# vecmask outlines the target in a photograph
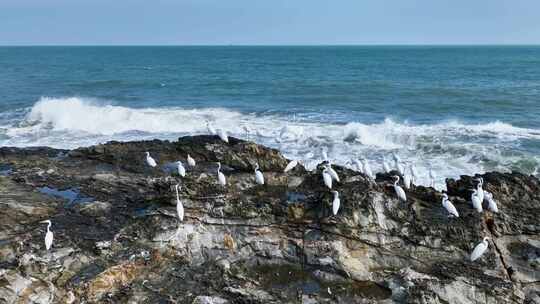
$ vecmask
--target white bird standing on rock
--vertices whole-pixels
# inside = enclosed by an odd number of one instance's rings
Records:
[[[483,210],[482,205],[482,202],[478,196],[478,191],[475,189],[471,189],[472,192],[473,190],[473,194],[471,196],[471,201],[474,209],[476,209],[480,214]]]
[[[362,165],[361,161],[360,161],[357,159],[351,159],[351,162],[354,166],[357,171],[363,174],[364,173],[363,169],[363,165]]]
[[[284,173],[286,173],[290,171],[297,166],[298,162],[297,160],[294,160],[290,161],[287,165],[284,170]]]
[[[226,184],[226,179],[224,174],[220,171],[221,169],[221,163],[219,162],[217,162],[218,166],[217,173],[218,181],[220,185],[225,186]]]
[[[149,152],[145,152],[146,154],[146,162],[148,166],[152,167],[156,167],[157,165],[156,161],[151,157]]]
[[[262,173],[259,169],[259,165],[260,164],[256,163],[254,173],[255,171],[255,177],[256,183],[260,185],[264,185],[264,177]]]
[[[187,156],[187,162],[190,167],[194,167],[196,166],[196,162],[188,153]]]
[[[52,224],[50,220],[46,220],[41,222],[42,223],[47,223],[47,231],[45,237],[45,246],[47,251],[51,248],[53,241],[53,232],[49,230]]]
[[[477,194],[480,201],[481,202],[485,201],[484,200],[483,180],[483,179],[484,178],[479,178],[475,180],[478,181],[477,188]]]
[[[493,198],[493,194],[485,190],[484,191],[484,200],[487,200],[488,204],[488,209],[493,212],[496,213],[498,213],[499,212],[498,207],[496,202]]]
[[[206,120],[207,129],[209,134],[214,135],[216,135],[217,134],[215,129],[208,120],[207,122]]]
[[[178,173],[181,177],[185,177],[186,174],[186,170],[181,161],[177,161],[177,167]]]
[[[322,175],[324,183],[329,189],[332,189],[332,177],[330,173],[329,172],[328,167],[325,167],[323,171],[322,170]]]
[[[398,184],[400,178],[398,177],[400,176],[393,176],[394,179],[396,179],[393,185],[395,192],[397,196],[401,201],[406,202],[407,200],[405,192]]]
[[[388,164],[385,156],[383,156],[382,165],[383,170],[385,173],[389,173],[391,170]]]
[[[477,245],[474,249],[470,257],[470,260],[473,261],[477,260],[479,258],[485,253],[488,248],[489,244],[488,242],[489,238],[488,237],[484,237],[482,242]]]
[[[340,202],[339,193],[336,191],[332,191],[333,195],[334,193],[334,198],[332,203],[332,207],[333,215],[337,215],[338,212],[340,207]]]
[[[406,189],[410,189],[411,187],[411,177],[410,175],[405,173],[403,176],[403,180],[404,186]]]
[[[362,158],[361,161],[362,163],[363,173],[371,179],[375,179],[375,176],[374,176],[370,166],[366,158]]]
[[[326,148],[323,147],[321,151],[322,157],[323,157],[323,161],[328,161],[328,156]]]
[[[443,193],[442,205],[447,211],[450,215],[451,216],[455,217],[459,217],[459,214],[456,208],[453,204],[448,198],[447,194],[445,193]]]
[[[411,183],[412,185],[416,184],[418,177],[416,167],[415,168],[414,163],[411,162],[409,165],[409,167],[411,174]]]
[[[326,166],[328,169],[329,174],[331,175],[332,179],[338,182],[340,182],[340,179],[336,171],[332,168],[332,164],[329,162],[327,166]]]
[[[221,129],[219,130],[218,131],[218,135],[222,141],[227,142],[225,143],[229,143],[229,141],[228,136],[226,131],[222,129]]]
[[[176,199],[177,205],[176,203],[177,214],[180,222],[182,222],[184,218],[184,208],[182,202],[180,201],[179,192],[180,185],[178,183],[175,187],[176,193]]]

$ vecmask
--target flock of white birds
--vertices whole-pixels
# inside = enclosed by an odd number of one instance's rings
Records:
[[[414,184],[418,177],[417,172],[413,164],[409,164],[407,173],[404,165],[396,154],[393,154],[394,163],[394,167],[400,176],[396,175],[392,176],[394,180],[393,187],[396,195],[399,200],[405,202],[407,201],[405,190],[398,184],[402,175],[404,184],[405,189],[410,189]],[[328,158],[327,152],[323,149],[321,153],[323,159],[326,163],[323,166],[322,175],[323,183],[333,193],[332,210],[333,215],[337,215],[340,207],[340,201],[339,192],[332,189],[333,181],[340,182],[340,178],[336,171],[332,168],[332,164]],[[483,212],[483,202],[486,201],[489,211],[497,213],[498,211],[497,204],[492,194],[482,188],[484,182],[482,178],[477,178],[477,188],[472,190],[471,201],[473,208],[479,212]],[[365,175],[371,180],[375,181],[375,176],[366,158],[354,159],[347,163],[352,165],[353,169]],[[476,245],[470,256],[470,260],[474,261],[480,258],[487,250],[489,245],[488,241],[489,237],[484,237],[482,241]],[[459,213],[455,206],[448,198],[447,194],[443,193],[442,205],[448,213],[449,217],[459,217]],[[181,187],[178,183],[175,187],[176,195],[176,205],[178,218],[181,223],[184,219],[184,207],[179,195]],[[221,128],[217,130],[207,121],[207,130],[212,135],[217,135],[224,143],[229,143],[227,132]],[[45,246],[47,251],[51,248],[53,241],[53,233],[50,229],[52,224],[50,220],[46,220],[41,223],[48,223],[45,239]],[[265,181],[264,176],[260,169],[258,164],[255,164],[254,169],[255,182],[260,185],[264,185]],[[217,180],[220,185],[224,187],[227,185],[226,177],[221,171],[221,163],[217,161]],[[182,177],[186,177],[186,169],[181,161],[176,161],[177,173]],[[153,168],[157,166],[156,160],[151,156],[149,152],[146,152],[146,163],[149,167]],[[299,164],[299,160],[291,160],[283,170],[285,174],[293,169]],[[392,171],[391,166],[383,156],[382,168],[387,174]],[[196,161],[188,154],[186,159],[188,166],[192,168],[196,166]],[[433,187],[435,176],[431,168],[429,170],[430,186]]]

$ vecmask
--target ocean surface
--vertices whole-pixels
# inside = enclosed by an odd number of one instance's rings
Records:
[[[530,174],[538,174],[540,161],[540,47],[528,46],[277,46],[229,46],[193,47],[0,47],[0,146],[46,146],[72,148],[114,140],[175,139],[180,136],[207,133],[206,121],[236,137],[245,138],[282,150],[286,156],[301,159],[311,169],[320,159],[324,148],[334,163],[344,164],[352,158],[366,157],[375,171],[381,170],[382,157],[389,159],[395,153],[418,169],[421,183],[426,184],[428,168],[432,167],[437,177],[437,188],[443,188],[445,178],[494,170],[503,171],[515,170]]]

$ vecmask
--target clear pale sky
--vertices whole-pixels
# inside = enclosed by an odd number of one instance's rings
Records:
[[[103,44],[134,44],[138,45],[155,44],[323,44],[540,44],[540,0],[306,0],[0,0],[0,45]]]

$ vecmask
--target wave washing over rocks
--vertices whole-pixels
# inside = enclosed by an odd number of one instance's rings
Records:
[[[475,176],[484,178],[484,188],[494,194],[500,213],[478,212],[471,206],[469,189],[474,186],[474,176],[446,180],[447,193],[461,215],[450,219],[441,203],[443,194],[430,187],[418,186],[406,191],[407,202],[397,201],[389,174],[378,174],[375,183],[364,175],[340,166],[333,166],[341,178],[332,188],[340,192],[341,206],[336,216],[332,215],[332,195],[321,179],[322,163],[312,172],[299,165],[287,174],[282,172],[288,162],[279,151],[234,138],[227,144],[212,136],[193,136],[170,141],[115,142],[72,150],[45,148],[0,148],[0,276],[0,302],[7,303],[401,303],[540,303],[540,182],[536,177],[515,173],[489,173]],[[171,164],[178,160],[185,162],[188,153],[198,162],[183,178],[171,174]],[[185,209],[185,220],[179,224],[176,214],[174,185],[181,184],[180,197]],[[488,251],[472,263],[469,258],[474,247],[485,237],[490,237]],[[44,239],[47,225],[39,222],[51,219],[54,242],[50,251],[45,251]],[[219,186],[216,178],[217,160],[228,180],[227,187]],[[266,181],[264,185],[256,184],[253,171],[254,163],[259,164]],[[146,150],[158,161],[158,168],[149,168],[143,160]]]
[[[124,141],[157,139],[174,140],[182,136],[208,134],[206,121],[210,121],[215,128],[223,129],[233,136],[278,149],[287,157],[302,160],[305,167],[310,170],[314,169],[321,160],[321,149],[326,149],[331,160],[336,164],[347,166],[352,157],[356,158],[365,157],[376,171],[380,171],[383,160],[395,154],[415,166],[418,173],[417,184],[430,185],[429,169],[436,173],[434,186],[439,190],[446,189],[445,179],[492,171],[505,172],[516,171],[539,176],[540,160],[540,134],[538,130],[518,127],[497,121],[478,124],[453,121],[441,121],[423,124],[400,122],[388,118],[384,120],[360,123],[337,117],[337,113],[300,112],[295,116],[270,112],[244,112],[223,108],[197,108],[167,107],[133,108],[110,104],[104,101],[80,97],[51,98],[43,97],[31,107],[10,112],[0,113],[0,145],[20,147],[45,146],[63,149],[71,149],[99,144],[112,140]]]

